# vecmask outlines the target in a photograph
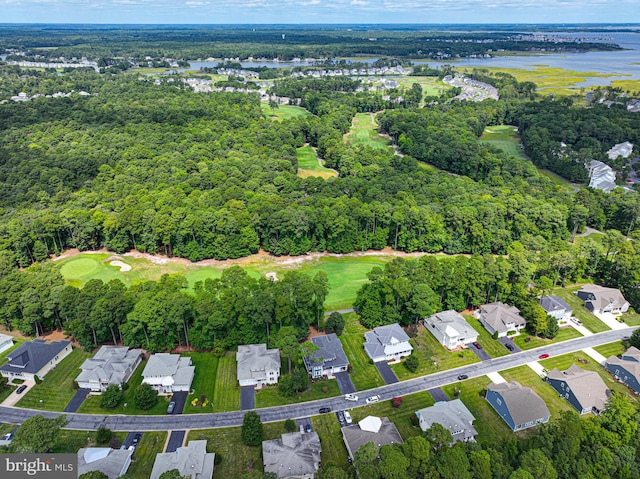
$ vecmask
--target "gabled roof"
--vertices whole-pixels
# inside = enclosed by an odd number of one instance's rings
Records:
[[[133,449],[118,450],[109,448],[80,448],[77,453],[78,461],[78,476],[93,471],[100,471],[107,475],[109,479],[115,479],[121,476],[124,470],[126,474],[125,466],[130,459],[134,451]]]
[[[35,339],[35,340],[23,343],[8,356],[8,362],[0,367],[0,370],[10,372],[37,374],[45,365],[51,361],[71,343],[70,341],[60,341],[48,343],[43,340]]]
[[[110,384],[119,384],[123,383],[128,370],[133,367],[141,356],[142,352],[136,349],[132,350],[125,346],[102,346],[93,358],[87,359],[80,367],[82,371],[76,379],[77,382],[97,382],[104,381]]]
[[[456,399],[452,401],[442,401],[430,407],[419,410],[415,413],[419,418],[420,427],[425,430],[435,423],[440,424],[452,433],[454,440],[458,438],[455,436],[460,434],[459,431],[464,430],[464,439],[476,436],[477,432],[472,424],[475,418],[460,399]]]
[[[509,331],[508,323],[516,323],[514,324],[524,326],[526,323],[525,319],[520,316],[519,309],[514,306],[510,306],[500,302],[495,302],[481,306],[481,316],[485,322],[489,324],[495,331],[504,332]]]
[[[587,371],[583,370],[574,364],[564,371],[561,371],[555,368],[548,374],[548,378],[565,382],[573,393],[583,409],[589,409],[594,408],[601,412],[604,408],[609,396],[609,390],[604,382],[598,373],[594,371]]]
[[[177,354],[162,353],[158,353],[151,356],[147,364],[144,369],[142,374],[144,378],[143,382],[153,382],[146,379],[155,377],[166,378],[162,385],[190,385],[193,379],[195,367],[191,365],[191,361],[189,357],[181,357]]]
[[[313,337],[311,340],[313,344],[319,347],[319,350],[315,351],[310,355],[304,358],[305,364],[314,365],[322,365],[325,367],[337,367],[349,365],[349,362],[343,349],[340,341],[334,332],[333,333],[322,336]]]
[[[13,341],[13,337],[9,335],[4,334],[0,334],[0,344],[1,344],[10,340]]]
[[[384,445],[398,444],[402,444],[403,440],[396,427],[387,417],[380,418],[381,425],[377,432],[371,432],[361,428],[360,425],[356,424],[341,428],[343,436],[350,458],[354,455],[361,446],[371,441],[379,448]]]
[[[397,323],[387,325],[374,328],[373,331],[368,331],[364,333],[365,340],[364,347],[370,357],[374,358],[385,354],[385,347],[396,345],[400,343],[409,341],[409,337]]]
[[[622,354],[622,359],[615,356],[609,357],[606,361],[606,365],[610,365],[614,366],[617,365],[623,368],[631,374],[640,382],[640,350],[634,347],[630,347],[626,352]]]
[[[556,311],[572,311],[572,309],[562,298],[551,295],[546,296],[542,296],[540,299],[540,304],[543,309],[548,313]]]
[[[425,320],[430,328],[434,328],[442,332],[447,337],[451,337],[453,338],[461,336],[468,337],[478,335],[477,331],[475,331],[460,314],[453,310],[448,310],[446,311],[438,312]]]
[[[320,462],[321,444],[317,432],[306,433],[295,432],[282,434],[281,438],[268,441],[263,441],[262,446],[264,468],[265,472],[270,472],[275,473],[278,478],[297,477],[305,475],[312,475],[317,473]]]
[[[500,394],[516,426],[543,418],[549,417],[550,413],[545,403],[531,388],[521,386],[519,383],[515,382],[497,384],[492,382],[487,389]]]
[[[606,287],[593,284],[584,284],[580,291],[590,293],[593,295],[594,299],[590,300],[596,310],[600,310],[612,304],[622,307],[627,301],[622,294],[619,289]]]
[[[189,441],[188,445],[183,447],[178,448],[175,452],[157,454],[150,477],[150,479],[158,479],[161,474],[169,470],[178,469],[180,475],[188,477],[192,479],[211,479],[213,474],[215,454],[206,452],[207,440],[197,440],[195,441]]]
[[[237,374],[238,380],[260,379],[264,376],[264,372],[268,370],[280,370],[280,351],[277,349],[267,349],[266,344],[262,343],[261,344],[243,345],[238,346],[238,351],[236,355],[237,365]]]
[[[613,160],[621,156],[626,159],[630,156],[633,150],[633,144],[627,141],[617,144],[607,151],[608,157]]]
[[[622,357],[627,358],[627,357],[632,359],[630,360],[635,360],[636,362],[640,362],[640,351],[637,347],[631,346],[623,353]]]

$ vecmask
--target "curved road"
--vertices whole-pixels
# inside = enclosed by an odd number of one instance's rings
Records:
[[[588,347],[592,347],[622,339],[630,334],[636,327],[604,332],[509,355],[442,372],[365,391],[358,391],[359,399],[358,403],[345,401],[342,396],[297,404],[258,409],[263,422],[271,422],[317,415],[320,407],[330,407],[335,410],[365,405],[365,397],[376,394],[380,395],[382,400],[426,390],[456,382],[458,374],[466,374],[471,378],[522,365],[537,360],[539,355],[544,353],[555,356],[572,352]],[[94,430],[103,425],[115,431],[159,431],[193,429],[204,429],[235,426],[241,426],[245,412],[237,412],[184,415],[154,416],[94,415],[69,413],[67,429]],[[48,417],[55,417],[63,413],[50,412],[10,407],[0,407],[0,422],[19,424],[38,413]]]

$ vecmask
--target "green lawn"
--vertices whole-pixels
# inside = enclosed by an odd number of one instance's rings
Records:
[[[576,338],[582,337],[582,333],[571,327],[560,328],[558,335],[553,340],[532,336],[526,332],[522,332],[518,336],[513,337],[513,341],[520,349],[525,350],[531,349]],[[527,338],[531,339],[527,343]]]
[[[436,77],[418,76],[406,76],[395,79],[403,88],[411,88],[412,84],[417,83],[421,85],[423,90],[423,96],[438,96],[441,92],[452,88],[452,87],[444,83]]]
[[[379,134],[377,130],[378,125],[377,124],[374,113],[357,113],[353,119],[350,131],[345,135],[345,139],[348,143],[355,144],[360,144],[379,149],[386,149],[391,145],[391,141],[387,138]]]
[[[51,452],[56,453],[77,453],[78,450],[84,447],[104,447],[105,445],[96,443],[95,439],[96,433],[95,431],[88,431],[66,430],[62,429]],[[128,433],[124,432],[114,432],[114,436],[121,444],[125,439]]]
[[[2,403],[7,397],[13,393],[18,386],[15,386],[7,384],[5,389],[0,390],[0,403]]]
[[[633,312],[629,311],[631,312],[624,313],[621,317],[627,325],[632,326],[639,326],[640,324],[640,314],[634,311]]]
[[[301,117],[311,116],[311,113],[305,109],[300,107],[289,105],[280,105],[276,108],[273,111],[266,102],[261,102],[261,107],[263,111],[267,117],[276,120],[283,120]]]
[[[566,401],[559,397],[557,392],[549,385],[534,371],[527,365],[518,367],[499,372],[508,382],[516,381],[523,386],[531,387],[543,400],[547,406],[550,412],[552,417],[566,410],[573,410],[573,407]]]
[[[10,348],[0,353],[0,365],[3,365],[7,360],[7,356],[20,346],[21,344],[25,342],[25,340],[18,338],[14,337],[13,339],[14,345]]]
[[[573,316],[577,317],[582,323],[582,325],[594,333],[607,331],[611,329],[604,323],[584,307],[584,303],[573,293],[581,288],[581,286],[574,286],[566,288],[558,288],[553,290],[552,294],[556,295],[566,301],[573,311]]]
[[[38,384],[31,388],[17,404],[20,407],[54,411],[62,411],[75,393],[73,386],[73,382],[80,372],[80,366],[91,354],[79,349],[74,349],[70,354],[57,365],[56,369],[49,372],[45,377],[41,384]]]
[[[336,380],[324,380],[311,383],[307,390],[292,397],[286,397],[281,395],[277,386],[273,386],[257,391],[255,396],[256,408],[262,408],[288,404],[292,404],[322,399],[338,396],[341,394]],[[325,387],[329,388],[326,393],[321,390]]]
[[[190,357],[195,368],[195,374],[191,389],[195,393],[189,395],[183,411],[185,414],[211,412],[213,408],[213,401],[219,362],[219,358],[211,353],[202,353],[194,352],[183,354]],[[205,395],[209,403],[206,407],[194,406],[190,403],[195,399],[199,399],[201,395]]]
[[[527,160],[520,145],[520,138],[516,127],[507,125],[499,125],[486,127],[483,134],[480,138],[481,141],[492,144],[506,153],[520,159]]]
[[[346,324],[343,334],[339,337],[346,355],[352,367],[352,371],[350,375],[356,390],[366,390],[385,385],[381,377],[374,364],[370,363],[370,359],[365,352],[363,347],[364,339],[364,333],[368,330],[359,323],[358,316],[356,313],[343,314]]]
[[[236,356],[235,352],[227,352],[225,356],[219,359],[217,372],[214,386],[213,403],[212,407],[214,412],[219,412],[236,411],[240,409],[240,388],[237,377],[237,369]]]
[[[492,335],[484,328],[478,319],[469,314],[464,314],[463,316],[466,320],[478,334],[478,341],[482,346],[484,350],[488,353],[490,357],[495,358],[509,354],[509,351],[497,340],[493,339]]]
[[[425,328],[420,328],[419,336],[410,340],[414,349],[412,354],[417,355],[419,359],[419,367],[417,372],[412,373],[406,369],[402,363],[392,364],[391,367],[400,381],[409,379],[437,372],[471,364],[479,361],[478,357],[469,350],[463,350],[459,352],[450,352],[443,347]]]
[[[142,438],[134,453],[131,464],[127,472],[126,476],[135,479],[148,479],[150,475],[157,454],[163,452],[167,437],[168,432],[145,432],[142,436]]]
[[[128,382],[129,387],[124,393],[124,399],[116,409],[102,409],[100,406],[100,395],[92,396],[84,401],[78,410],[79,413],[94,414],[116,414],[139,415],[165,415],[170,396],[159,396],[156,405],[149,410],[145,411],[141,410],[135,405],[134,394],[137,387],[141,384],[143,379],[142,372],[148,362],[143,360],[131,377]]]
[[[318,433],[321,443],[321,467],[332,462],[344,469],[349,468],[348,455],[343,439],[340,426],[334,414],[323,414],[311,418],[312,426],[313,430]]]
[[[334,177],[337,176],[335,171],[324,167],[319,164],[316,152],[310,145],[295,149],[298,163],[298,176],[305,178],[311,176],[318,176],[324,178]]]
[[[621,341],[610,343],[594,347],[592,348],[607,358],[611,356],[617,356],[621,354],[626,351],[628,347],[625,343]]]

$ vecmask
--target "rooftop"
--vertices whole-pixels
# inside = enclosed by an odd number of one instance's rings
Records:
[[[369,427],[378,422],[372,420],[373,416],[364,419],[363,429],[360,424],[345,427],[341,428],[346,447],[350,457],[352,458],[359,448],[368,442],[372,442],[379,448],[383,445],[402,444],[403,440],[396,427],[387,417],[379,418],[380,424],[379,428]],[[377,432],[372,431],[378,428]]]
[[[188,445],[183,447],[178,448],[175,452],[157,454],[149,479],[158,479],[161,474],[170,470],[177,469],[182,476],[186,476],[192,479],[211,479],[213,474],[215,453],[206,453],[207,440],[198,440],[194,441],[189,441]]]
[[[439,402],[430,407],[422,409],[416,412],[419,419],[420,428],[424,431],[436,423],[440,424],[450,431],[453,437],[454,441],[471,439],[478,434],[473,425],[475,418],[460,399],[456,399],[452,401],[445,401]]]
[[[332,367],[347,365],[349,362],[343,349],[342,344],[334,332],[326,335],[313,337],[311,340],[313,344],[320,348],[307,357],[304,358],[305,363],[310,363],[314,365],[323,365]]]
[[[497,384],[492,382],[487,389],[499,393],[504,401],[508,409],[515,424],[518,425],[525,424],[541,418],[549,417],[550,413],[545,403],[531,388],[521,386],[519,383],[515,382]]]
[[[43,340],[35,339],[36,340],[25,342],[8,355],[8,362],[0,367],[0,370],[9,372],[37,374],[44,366],[52,360],[72,342],[68,341],[59,341],[49,343]]]
[[[428,327],[437,329],[443,333],[446,337],[454,337],[462,336],[466,337],[475,336],[479,334],[467,322],[460,314],[453,310],[448,310],[446,311],[439,312],[424,320],[430,326]]]
[[[239,380],[260,379],[263,375],[262,373],[267,370],[280,370],[280,351],[277,349],[267,349],[266,344],[262,343],[261,344],[243,345],[238,346],[238,351],[236,355],[237,367],[237,376]]]
[[[263,441],[262,446],[264,468],[265,472],[270,472],[275,473],[278,478],[297,477],[305,475],[312,475],[317,473],[320,462],[321,444],[317,432],[304,433],[296,432],[282,434],[281,438],[268,441]]]
[[[604,382],[598,373],[594,371],[585,371],[575,365],[571,365],[566,371],[561,371],[555,368],[548,374],[548,378],[566,382],[569,387],[582,407],[583,408],[594,408],[601,412],[604,409],[609,396],[609,390]]]

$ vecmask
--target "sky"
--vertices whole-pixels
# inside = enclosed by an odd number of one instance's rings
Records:
[[[0,0],[0,23],[59,23],[176,24],[299,24],[428,23],[640,23],[640,2],[636,0]]]

